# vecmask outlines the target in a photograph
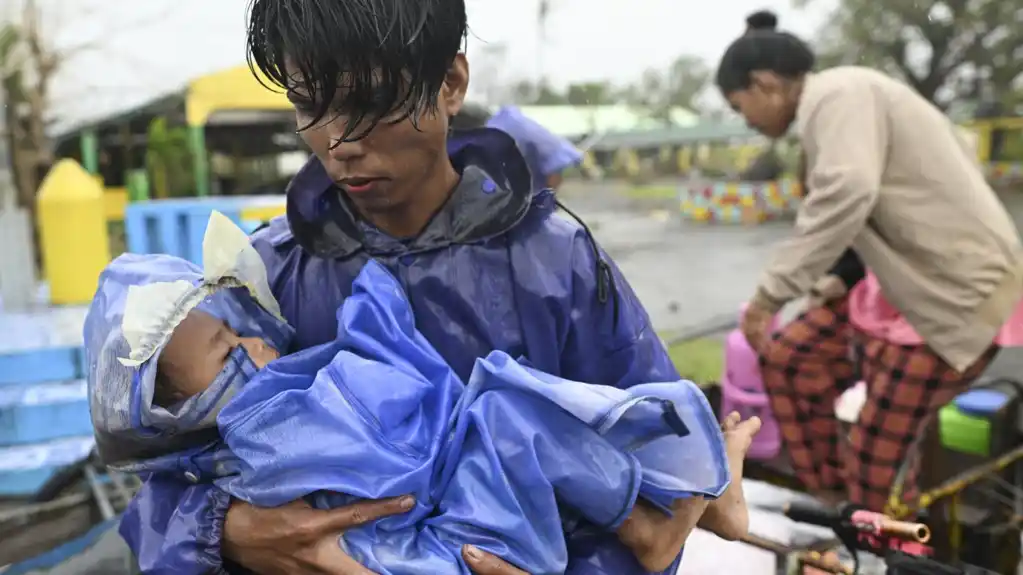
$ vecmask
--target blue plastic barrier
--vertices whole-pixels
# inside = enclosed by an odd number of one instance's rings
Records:
[[[78,347],[55,347],[28,351],[12,352],[0,352],[0,386],[29,384],[77,379],[83,376],[82,361],[82,349]]]
[[[60,463],[49,464],[47,458],[60,457],[68,447],[62,447],[58,440],[74,436],[92,436],[84,377],[86,369],[82,345],[82,327],[86,311],[85,307],[49,308],[41,307],[27,312],[0,312],[0,496],[28,494],[49,477]]]
[[[0,386],[29,384],[80,379],[84,377],[82,361],[82,327],[86,311],[85,307],[39,309],[31,312],[0,313]]]
[[[60,467],[83,457],[91,447],[91,429],[86,389],[83,380],[87,373],[81,339],[85,308],[42,308],[24,313],[0,313],[0,497],[32,494]],[[125,219],[128,250],[137,253],[166,253],[182,257],[201,265],[202,242],[210,212],[218,210],[249,231],[284,211],[284,196],[246,197],[194,198],[133,203],[126,206]]]
[[[245,229],[253,229],[269,216],[283,213],[284,196],[238,196],[232,197],[197,198],[158,200],[130,203],[125,210],[125,231],[128,251],[141,254],[163,253],[181,257],[201,266],[202,242],[209,216],[213,210],[220,211]]]
[[[87,386],[85,380],[78,380],[25,386],[9,386],[0,388],[0,446],[6,446],[46,442],[67,437],[92,435],[87,394]]]
[[[87,437],[72,437],[39,444],[0,448],[0,497],[26,497],[34,494],[61,468],[81,460],[88,456],[94,445],[94,440],[91,435]]]

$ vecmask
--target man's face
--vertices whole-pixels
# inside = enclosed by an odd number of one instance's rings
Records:
[[[464,55],[458,54],[439,93],[437,108],[422,111],[414,125],[412,118],[381,121],[367,133],[360,127],[356,127],[354,141],[340,141],[348,126],[349,119],[343,114],[333,113],[300,132],[301,137],[322,163],[328,174],[347,194],[356,207],[365,213],[401,210],[417,192],[418,188],[444,165],[449,117],[454,116],[462,106],[469,79],[468,65]],[[302,128],[314,120],[307,94],[297,89],[288,94],[295,106],[297,123]]]

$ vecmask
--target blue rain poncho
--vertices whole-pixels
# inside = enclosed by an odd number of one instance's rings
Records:
[[[497,351],[478,361],[468,382],[463,382],[416,329],[412,308],[396,278],[377,262],[366,263],[340,313],[336,341],[279,359],[257,373],[246,356],[230,362],[210,388],[178,408],[163,409],[152,404],[155,361],[176,325],[195,306],[276,345],[283,345],[276,303],[262,287],[262,274],[232,263],[201,273],[175,257],[119,258],[104,274],[100,291],[127,294],[103,302],[123,302],[121,317],[121,325],[110,328],[128,343],[128,353],[110,364],[133,370],[125,413],[113,420],[129,422],[126,427],[100,429],[101,435],[130,436],[151,459],[133,458],[124,466],[143,473],[181,472],[181,459],[193,461],[228,494],[261,507],[273,507],[304,498],[316,507],[329,508],[360,500],[414,494],[418,506],[408,514],[347,531],[339,542],[355,559],[381,575],[469,574],[459,555],[462,544],[473,544],[533,573],[562,573],[568,563],[565,529],[615,530],[632,510],[638,496],[666,510],[673,500],[697,494],[716,498],[729,482],[721,434],[702,392],[689,382],[652,383],[624,390],[569,381],[538,372]],[[215,412],[223,442],[198,442],[179,453],[166,453],[167,439],[203,430]],[[223,216],[214,213],[205,244],[225,247]],[[247,242],[234,249],[226,242],[227,253],[247,255]]]
[[[678,380],[678,373],[630,284],[585,228],[557,212],[552,192],[533,188],[529,169],[511,136],[499,130],[481,128],[449,137],[449,157],[462,178],[447,202],[416,238],[394,239],[369,226],[341,200],[342,195],[315,156],[293,179],[287,191],[287,217],[277,218],[251,238],[266,268],[269,286],[294,332],[289,353],[335,341],[338,328],[336,312],[352,293],[354,281],[369,260],[380,262],[398,279],[416,315],[416,328],[463,381],[469,381],[477,360],[496,350],[527,359],[535,369],[570,380],[627,389],[645,382]],[[189,472],[154,473],[145,481],[119,526],[145,575],[205,575],[225,572],[221,549],[230,496],[210,482],[203,453],[177,459]],[[570,532],[568,575],[639,575],[647,573],[613,533],[581,529]],[[85,334],[90,383],[101,377],[97,358],[102,345]],[[102,313],[119,313],[117,308],[94,307],[95,322],[103,322]],[[94,412],[94,425],[103,427],[102,414]],[[110,439],[107,451],[116,451],[117,441]],[[677,563],[662,573],[676,573]]]
[[[459,555],[462,544],[473,544],[535,574],[564,573],[568,560],[564,532],[581,519],[598,529],[613,532],[630,513],[638,495],[665,510],[676,499],[699,495],[717,498],[729,482],[721,432],[702,392],[691,382],[650,383],[624,390],[569,381],[532,370],[499,351],[477,361],[468,382],[463,383],[415,327],[414,314],[398,281],[377,262],[368,262],[356,280],[352,294],[341,308],[336,342],[280,359],[261,371],[222,411],[218,420],[224,439],[237,461],[237,474],[217,481],[231,496],[268,508],[306,497],[317,507],[328,508],[366,499],[414,494],[418,504],[412,512],[346,531],[341,540],[354,558],[379,575],[470,574]]]

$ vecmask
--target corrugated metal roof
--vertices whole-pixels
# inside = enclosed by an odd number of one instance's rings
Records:
[[[640,148],[691,144],[703,142],[718,142],[734,139],[738,140],[759,139],[764,137],[742,124],[730,123],[703,123],[692,126],[675,128],[610,132],[599,138],[589,149],[596,151],[604,151],[625,148]]]
[[[574,138],[590,134],[604,132],[620,132],[662,129],[663,123],[651,117],[647,111],[624,105],[610,105],[606,106],[524,106],[520,108],[523,114],[542,125],[552,132],[563,137]],[[692,126],[699,121],[698,116],[689,110],[678,108],[672,111],[671,120],[677,126]]]

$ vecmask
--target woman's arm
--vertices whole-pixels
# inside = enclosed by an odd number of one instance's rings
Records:
[[[800,110],[800,135],[806,157],[808,191],[798,213],[794,235],[782,244],[763,276],[754,301],[757,306],[769,312],[775,311],[788,302],[805,294],[850,246],[872,213],[880,190],[888,144],[887,119],[871,86],[844,84],[828,88],[826,92],[805,95]]]

